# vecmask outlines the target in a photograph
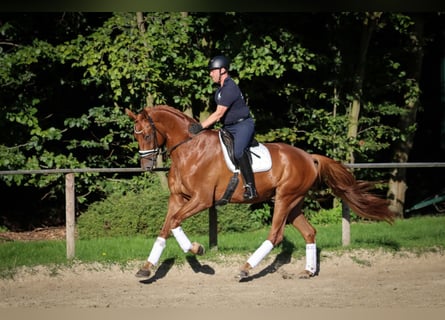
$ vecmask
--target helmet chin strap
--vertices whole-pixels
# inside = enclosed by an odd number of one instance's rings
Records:
[[[221,86],[221,76],[227,73],[227,70],[223,72],[221,72],[222,67],[221,69],[220,67],[219,72],[219,77],[218,82]]]

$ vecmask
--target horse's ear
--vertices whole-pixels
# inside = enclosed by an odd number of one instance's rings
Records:
[[[133,113],[130,109],[126,108],[125,107],[125,111],[128,116],[134,120],[136,120],[136,114]]]

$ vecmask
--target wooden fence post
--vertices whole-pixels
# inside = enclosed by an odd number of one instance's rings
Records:
[[[66,204],[66,249],[67,259],[73,259],[75,255],[75,181],[74,183],[75,178],[74,173],[68,173],[65,177]]]
[[[342,245],[347,247],[350,243],[350,209],[348,205],[343,201],[342,202]]]

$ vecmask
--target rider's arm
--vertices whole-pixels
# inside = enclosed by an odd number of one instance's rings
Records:
[[[215,111],[205,120],[201,123],[202,127],[205,128],[209,127],[210,126],[221,119],[227,110],[228,109],[227,107],[222,105],[218,105]]]

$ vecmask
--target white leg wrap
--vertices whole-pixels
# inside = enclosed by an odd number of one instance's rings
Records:
[[[149,256],[147,260],[149,262],[153,265],[156,266],[164,249],[166,245],[166,241],[164,238],[158,237],[155,242],[153,246]]]
[[[252,268],[256,267],[258,264],[274,247],[271,241],[267,240],[262,243],[262,244],[253,254],[247,261]]]
[[[312,244],[306,244],[306,265],[305,269],[313,274],[317,271],[317,255],[316,244],[314,243]]]
[[[188,238],[185,234],[181,227],[181,226],[171,230],[173,231],[172,232],[179,245],[184,252],[185,253],[186,253],[192,248],[192,244]]]

